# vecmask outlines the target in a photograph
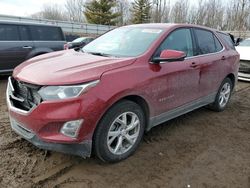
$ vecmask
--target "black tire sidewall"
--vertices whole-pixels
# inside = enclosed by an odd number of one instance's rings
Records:
[[[98,158],[105,162],[117,162],[123,160],[127,158],[134,153],[139,145],[144,133],[145,127],[145,116],[143,112],[143,111],[139,105],[131,101],[124,100],[116,104],[107,111],[99,123],[96,129],[94,136],[94,146],[95,154],[96,154]],[[116,118],[124,112],[131,112],[135,113],[138,117],[140,121],[140,130],[139,135],[135,143],[130,150],[129,150],[125,153],[120,155],[116,155],[110,152],[107,143],[107,136],[111,125]]]

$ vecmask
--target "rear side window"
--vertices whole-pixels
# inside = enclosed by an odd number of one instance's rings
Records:
[[[30,26],[31,33],[32,35],[32,39],[36,41],[64,41],[63,36],[60,28],[54,27],[38,26]]]
[[[29,36],[28,27],[26,26],[19,26],[19,29],[20,37],[22,41],[26,41],[30,40]]]
[[[5,24],[0,24],[0,41],[19,41],[19,39],[18,26]]]
[[[223,39],[223,40],[231,49],[235,49],[235,45],[233,40],[230,36],[229,34],[221,33],[222,32],[217,32],[220,38]]]
[[[187,55],[187,57],[193,56],[193,45],[192,40],[191,33],[190,29],[184,28],[186,29],[178,29],[169,34],[165,40],[160,46],[157,51],[155,56],[158,57],[159,57],[162,51],[165,50],[169,49],[172,50],[176,50],[185,52]]]
[[[219,51],[222,50],[223,47],[216,37],[212,32],[206,30],[200,29],[194,29],[197,38],[199,54],[205,54],[214,53]]]

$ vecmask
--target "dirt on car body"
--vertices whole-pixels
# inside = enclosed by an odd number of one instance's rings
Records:
[[[151,187],[242,187],[250,188],[250,182],[250,83],[239,82],[237,92],[232,96],[232,100],[226,110],[220,113],[216,113],[203,108],[177,118],[154,128],[144,136],[144,140],[136,153],[128,159],[122,162],[115,164],[103,164],[93,158],[88,159],[52,152],[40,150],[21,138],[11,130],[9,122],[5,98],[5,91],[8,78],[4,77],[0,81],[0,183],[0,187]]]

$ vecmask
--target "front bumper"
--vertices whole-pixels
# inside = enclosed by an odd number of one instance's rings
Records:
[[[83,157],[90,157],[91,153],[93,125],[91,121],[87,118],[86,119],[87,121],[82,124],[81,129],[77,138],[68,137],[59,132],[63,124],[66,122],[78,119],[85,119],[82,117],[89,117],[88,114],[84,114],[83,111],[85,110],[82,106],[82,99],[67,100],[58,102],[43,102],[28,111],[23,110],[13,105],[12,100],[14,89],[10,79],[7,87],[6,96],[10,119],[12,129],[18,134],[22,137],[36,146],[42,149],[56,151],[64,153],[71,154]]]
[[[10,118],[11,126],[14,131],[19,135],[25,139],[30,142],[37,147],[41,149],[49,150],[54,151],[60,152],[68,154],[76,155],[84,158],[86,157],[90,157],[91,153],[91,149],[92,143],[91,141],[85,141],[80,143],[74,144],[65,144],[51,143],[45,142],[39,139],[32,131],[25,128],[14,120],[13,118]]]

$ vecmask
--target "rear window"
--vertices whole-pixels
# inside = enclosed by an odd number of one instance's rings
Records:
[[[37,26],[30,26],[30,27],[32,38],[35,41],[63,41],[64,39],[60,28],[56,27]]]
[[[206,30],[200,29],[195,29],[195,32],[197,37],[199,49],[199,54],[205,54],[214,53],[219,51],[222,50],[223,47],[216,37],[212,32]]]
[[[229,34],[221,33],[222,32],[217,32],[220,38],[222,38],[225,43],[227,43],[227,44],[231,49],[235,49],[234,41],[232,39]]]
[[[5,24],[0,24],[0,41],[18,41],[19,39],[18,26]]]

